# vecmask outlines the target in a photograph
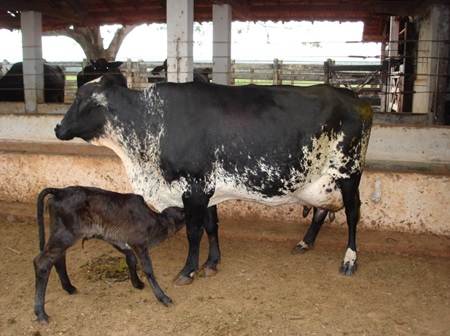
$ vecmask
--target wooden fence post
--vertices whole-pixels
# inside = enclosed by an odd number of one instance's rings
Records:
[[[280,81],[279,78],[279,61],[276,57],[273,61],[273,83],[274,85],[278,85]]]
[[[330,74],[329,76],[330,70],[329,65],[330,67],[329,60],[330,62],[329,58],[328,60],[324,62],[324,82],[325,84],[329,84]]]
[[[129,58],[127,58],[127,68],[126,75],[127,87],[131,89],[133,88],[133,67],[132,60]]]
[[[235,60],[231,60],[230,69],[230,73],[231,77],[230,75],[230,85],[234,85],[235,84],[235,80],[233,75],[235,72]]]

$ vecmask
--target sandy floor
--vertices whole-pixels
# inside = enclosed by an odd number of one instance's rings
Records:
[[[168,309],[155,300],[148,283],[141,292],[130,285],[121,255],[106,243],[94,240],[86,241],[82,250],[80,242],[68,251],[68,269],[72,282],[79,290],[79,294],[69,295],[63,291],[53,270],[47,292],[46,309],[51,318],[50,323],[44,325],[37,322],[33,312],[34,290],[34,272],[31,260],[38,254],[37,228],[32,216],[24,216],[22,208],[14,215],[5,215],[4,208],[0,207],[0,257],[2,261],[0,276],[0,335],[203,335],[450,335],[450,242],[449,238],[388,233],[359,232],[359,269],[353,277],[342,277],[338,271],[345,250],[346,230],[324,228],[313,251],[301,255],[291,254],[293,242],[300,240],[306,227],[298,225],[298,236],[287,239],[270,234],[283,229],[282,223],[245,223],[245,230],[238,231],[244,224],[228,222],[221,223],[222,262],[217,275],[210,278],[196,278],[193,284],[183,287],[175,287],[172,281],[183,265],[187,254],[187,244],[184,231],[150,252],[157,278],[164,291],[175,301]],[[204,238],[201,262],[206,258],[207,245]]]

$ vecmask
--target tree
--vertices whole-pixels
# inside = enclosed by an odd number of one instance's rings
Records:
[[[103,43],[103,38],[102,38],[99,26],[81,27],[73,27],[44,33],[45,36],[66,36],[75,40],[82,48],[88,60],[96,60],[100,58],[103,58],[109,61],[114,61],[116,57],[121,45],[125,38],[137,25],[125,25],[117,29],[107,49],[104,48]]]

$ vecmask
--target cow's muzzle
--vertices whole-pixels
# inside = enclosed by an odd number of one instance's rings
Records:
[[[56,137],[60,140],[71,140],[75,137],[71,136],[62,130],[62,128],[60,124],[57,124],[54,130],[55,132]]]

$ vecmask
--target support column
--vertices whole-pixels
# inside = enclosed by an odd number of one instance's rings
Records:
[[[37,103],[44,103],[44,77],[42,51],[42,15],[40,12],[28,11],[21,13],[21,26],[22,34],[23,56],[23,74],[25,105],[25,111],[28,113],[37,113]]]
[[[448,39],[450,32],[449,22],[450,14],[450,10],[448,6],[440,5],[432,5],[427,11],[425,15],[418,19],[418,23],[420,26],[419,35],[417,63],[417,75],[414,84],[413,112],[424,112],[428,113],[428,125],[445,124],[445,101],[449,62],[450,48],[448,43]]]
[[[167,69],[168,75],[167,77],[169,82],[185,82],[193,80],[193,18],[194,0],[167,0],[167,41],[168,45],[167,56]]]
[[[214,4],[213,7],[213,70],[212,81],[219,84],[230,85],[231,81],[231,77],[230,73],[231,67],[231,33],[232,9],[230,5],[218,5]]]

